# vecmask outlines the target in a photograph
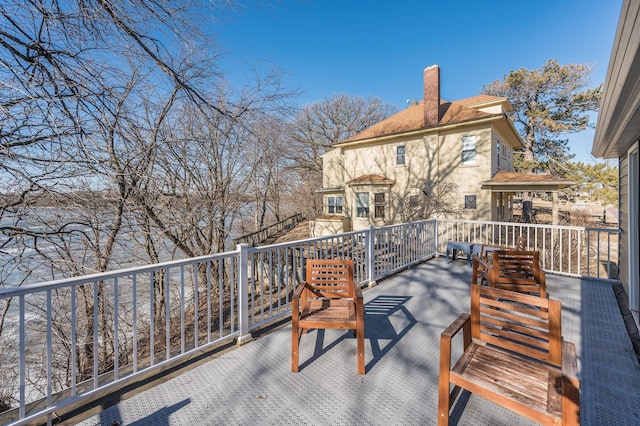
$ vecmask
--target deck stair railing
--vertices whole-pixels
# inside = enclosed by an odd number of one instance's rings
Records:
[[[254,247],[275,236],[286,230],[292,229],[295,226],[306,219],[306,215],[303,213],[297,213],[283,220],[254,232],[240,236],[233,241],[234,245],[241,244],[248,244],[249,246]]]
[[[449,240],[508,244],[518,235],[526,235],[528,248],[544,251],[546,271],[578,276],[614,278],[613,265],[617,260],[617,230],[469,221],[426,220],[357,231],[324,237],[258,247],[241,244],[234,251],[0,290],[0,301],[9,304],[5,326],[0,335],[0,354],[2,361],[2,378],[0,382],[0,401],[9,401],[10,409],[0,413],[0,424],[25,424],[37,421],[54,422],[55,413],[109,393],[138,377],[233,340],[242,343],[251,339],[251,332],[274,321],[285,319],[290,313],[291,294],[299,281],[304,278],[305,259],[345,257],[354,259],[356,279],[362,285],[372,284],[390,274],[443,253]]]

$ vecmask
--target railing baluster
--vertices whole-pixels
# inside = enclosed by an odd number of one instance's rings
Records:
[[[235,290],[237,281],[237,277],[241,276],[239,271],[236,275],[236,267],[240,269],[240,263],[236,256],[229,258],[230,269],[229,276],[229,302],[231,305],[231,319],[230,317],[231,325],[231,334],[235,333],[236,329],[236,321],[234,320],[236,311],[236,299]]]
[[[597,269],[597,277],[600,278],[600,261],[601,257],[600,240],[600,233],[596,231],[597,245],[597,256],[598,262],[596,263]]]
[[[611,279],[611,235],[609,232],[607,235],[607,277],[605,277]]]
[[[170,279],[171,269],[167,268],[165,272],[164,280],[165,278],[164,293],[165,317],[165,360],[170,359],[171,355],[171,343],[170,334],[171,330],[170,319]]]
[[[94,290],[93,313],[93,381],[94,389],[97,389],[99,386],[99,350],[98,317],[98,310],[99,300],[98,291],[99,281],[94,281]]]
[[[581,275],[582,271],[582,267],[581,263],[582,257],[582,249],[581,244],[583,235],[583,231],[577,231],[579,230],[576,231],[577,235],[577,269],[576,273]]]
[[[19,348],[20,352],[19,361],[19,419],[23,419],[25,417],[26,397],[26,341],[25,318],[25,296],[20,294],[19,299]]]
[[[132,277],[132,313],[133,343],[133,374],[137,373],[138,361],[138,320],[137,315],[138,311],[137,294],[137,274],[134,273]]]
[[[206,268],[207,273],[206,274],[206,289],[207,295],[206,299],[207,303],[207,322],[206,326],[207,330],[207,343],[211,342],[211,310],[211,261],[207,261]]]
[[[154,287],[155,279],[155,271],[151,271],[149,279],[149,322],[150,334],[149,338],[150,346],[150,364],[151,366],[155,365],[155,312],[154,308],[155,300],[155,285]]]
[[[199,314],[200,310],[199,299],[200,296],[199,281],[200,262],[193,265],[193,269],[194,283],[193,287],[194,293],[194,348],[199,348]]]
[[[185,290],[185,280],[184,265],[181,265],[180,268],[180,349],[182,355],[185,351]]]
[[[224,323],[224,310],[223,306],[224,298],[224,276],[223,261],[221,258],[218,262],[218,317],[219,327],[218,338],[221,338],[224,334],[224,329],[223,331]]]
[[[46,404],[47,407],[51,407],[52,403],[52,395],[53,391],[52,384],[52,368],[53,362],[52,355],[53,351],[52,344],[52,295],[51,290],[47,290],[46,295],[46,304],[47,326],[46,336],[47,356],[46,355],[47,363],[47,381]]]
[[[76,397],[77,363],[76,357],[77,345],[77,324],[76,301],[76,286],[72,284],[71,289],[71,370],[71,393],[72,397]]]
[[[113,343],[114,357],[113,363],[114,361],[114,381],[119,379],[119,327],[118,308],[119,304],[118,295],[118,277],[115,277],[114,280],[113,289],[114,293],[113,297],[114,309],[114,328],[113,333],[114,339]]]

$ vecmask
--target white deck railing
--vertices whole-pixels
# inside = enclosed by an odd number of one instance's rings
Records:
[[[1,396],[10,397],[17,408],[0,415],[0,423],[24,424],[51,413],[105,392],[140,374],[187,357],[214,345],[235,338],[240,343],[248,339],[252,330],[290,314],[290,297],[297,283],[304,278],[304,263],[307,258],[347,257],[355,260],[357,282],[365,285],[408,266],[444,253],[447,241],[456,240],[510,245],[518,234],[526,237],[528,247],[543,252],[544,267],[550,272],[609,278],[617,255],[617,230],[446,220],[427,220],[281,244],[253,248],[243,245],[230,252],[0,290],[0,298],[12,305],[0,338],[2,361]]]
[[[446,250],[446,242],[451,240],[511,246],[514,246],[518,237],[524,238],[527,249],[540,251],[542,266],[547,272],[572,276],[580,276],[603,279],[618,279],[618,240],[620,231],[616,228],[598,228],[514,223],[508,222],[492,222],[449,220],[438,220],[438,249],[441,254]]]

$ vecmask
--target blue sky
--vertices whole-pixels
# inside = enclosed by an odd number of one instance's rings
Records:
[[[422,70],[435,63],[441,67],[441,97],[449,101],[477,95],[483,86],[518,68],[537,69],[548,59],[556,59],[561,63],[587,63],[593,65],[592,86],[604,82],[622,0],[553,0],[519,1],[424,0],[418,1],[285,0],[268,3],[254,2],[225,15],[223,21],[217,21],[212,28],[223,50],[227,52],[227,69],[237,76],[249,66],[266,60],[286,72],[285,84],[303,91],[298,101],[302,106],[336,94],[379,97],[401,109],[407,106],[406,100],[422,98]],[[593,130],[569,136],[571,150],[579,161],[593,161],[590,154]]]

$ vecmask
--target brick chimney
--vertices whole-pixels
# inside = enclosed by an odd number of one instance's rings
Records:
[[[438,65],[433,65],[424,69],[424,121],[425,127],[437,125],[439,121],[440,88],[440,70]]]

